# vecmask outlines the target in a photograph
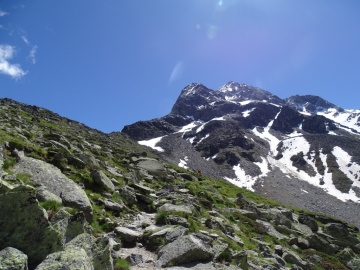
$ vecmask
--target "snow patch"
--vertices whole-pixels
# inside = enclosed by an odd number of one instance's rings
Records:
[[[144,145],[150,147],[155,150],[159,151],[160,152],[164,152],[164,149],[155,145],[161,141],[161,139],[166,136],[163,136],[155,138],[148,140],[138,141],[139,144]]]
[[[180,159],[180,163],[179,161],[178,166],[183,168],[188,169],[187,163],[188,161],[188,157],[186,156],[185,155],[184,159]]]

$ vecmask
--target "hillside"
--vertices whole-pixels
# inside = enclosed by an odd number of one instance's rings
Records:
[[[360,241],[358,229],[349,223],[330,216],[283,205],[275,201],[216,177],[212,178],[203,172],[187,170],[185,165],[190,166],[189,160],[183,159],[182,167],[171,163],[158,155],[159,151],[140,145],[123,132],[105,134],[45,109],[20,103],[9,99],[0,99],[0,269],[70,269],[98,270],[109,269],[204,269],[360,269]],[[183,116],[169,116],[147,126],[166,126],[155,131],[161,136],[178,131],[180,127],[194,122]],[[243,149],[266,151],[255,143],[250,143],[239,128],[240,137],[233,137],[220,129],[215,120],[214,130],[228,136],[220,143],[241,144]],[[202,130],[199,125],[195,134],[185,134],[185,140],[179,140],[178,149],[188,149],[187,138],[201,144],[201,137],[196,137]],[[204,147],[191,153],[195,156],[213,155],[212,149]],[[260,96],[274,102],[278,99],[265,92],[258,92]],[[215,176],[219,173],[215,167],[204,165]],[[254,141],[265,148],[266,143],[253,136]],[[149,129],[143,128],[145,139],[150,139]],[[209,116],[206,112],[210,124],[216,115]],[[203,124],[204,132],[212,126]],[[255,160],[262,161],[258,156],[252,155]],[[246,157],[251,158],[251,153],[247,151]],[[268,126],[264,120],[264,132]],[[275,111],[267,117],[279,113]],[[254,169],[254,177],[259,173]]]

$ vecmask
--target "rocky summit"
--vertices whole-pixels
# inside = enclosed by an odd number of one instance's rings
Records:
[[[227,269],[259,270],[264,269],[360,269],[360,242],[356,211],[353,217],[328,214],[317,206],[329,207],[325,202],[333,203],[332,208],[348,207],[348,213],[357,207],[356,148],[357,130],[346,126],[326,117],[330,110],[347,113],[318,98],[301,97],[283,100],[263,90],[245,85],[229,83],[218,91],[210,90],[199,84],[192,84],[183,90],[172,113],[162,118],[125,127],[124,131],[106,134],[42,108],[21,103],[8,99],[0,99],[0,270],[34,270],[65,269],[69,270],[182,269],[206,270]],[[342,202],[331,193],[328,176],[338,174],[339,180],[333,191],[345,194]],[[313,205],[317,212],[297,207],[296,202],[302,200],[312,205],[315,191],[319,201]],[[323,185],[294,177],[295,171],[299,175],[322,176]],[[299,113],[294,103],[305,105],[306,112]],[[139,144],[136,140],[151,143],[154,149]],[[339,155],[350,159],[346,164],[339,160]],[[339,139],[336,147],[331,144],[333,136]],[[285,198],[291,198],[293,203],[280,203]],[[270,197],[259,195],[263,189]],[[170,146],[176,142],[178,152]],[[279,200],[272,200],[277,191]],[[351,170],[353,177],[345,173]],[[284,163],[287,157],[291,163]]]

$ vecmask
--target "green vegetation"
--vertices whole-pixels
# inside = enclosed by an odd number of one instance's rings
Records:
[[[115,264],[114,266],[114,270],[130,270],[130,263],[124,259],[118,259]]]
[[[55,212],[59,211],[62,206],[62,204],[56,201],[50,200],[49,201],[39,202],[40,206],[49,211]]]

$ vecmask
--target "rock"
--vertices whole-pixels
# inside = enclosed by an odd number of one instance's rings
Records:
[[[35,270],[63,269],[70,270],[94,270],[91,260],[86,253],[84,249],[70,245],[65,250],[50,254],[46,258]]]
[[[116,212],[121,212],[125,207],[125,205],[121,202],[123,201],[119,201],[119,203],[113,201],[109,199],[105,199],[104,204],[105,208],[108,209],[112,210]]]
[[[64,246],[63,238],[62,234],[51,225],[47,219],[47,215],[43,208],[39,206],[35,196],[35,190],[29,187],[21,186],[8,193],[0,195],[0,249],[9,247],[13,247],[22,251],[28,256],[29,264],[29,268],[32,269],[37,265],[44,260],[46,256],[50,253],[62,250]]]
[[[321,252],[329,254],[333,254],[337,252],[338,250],[338,248],[334,245],[330,243],[323,238],[316,234],[310,234],[312,235],[308,235],[304,238],[309,242],[309,247]]]
[[[111,247],[109,242],[109,238],[105,237],[96,238],[88,233],[84,233],[77,236],[68,243],[67,243],[66,247],[73,246],[83,249],[92,262],[92,264],[95,270],[100,269],[109,270],[113,270],[113,261],[111,255]]]
[[[80,169],[84,169],[86,165],[84,161],[79,158],[71,156],[72,155],[70,155],[66,157],[68,161],[69,166],[70,165],[73,165],[75,168]]]
[[[146,247],[150,250],[154,251],[158,249],[160,247],[170,242],[174,241],[180,237],[187,234],[188,233],[188,229],[182,226],[177,226],[173,227],[168,227],[154,233],[145,239]]]
[[[137,231],[132,230],[124,227],[116,227],[114,231],[115,232],[117,236],[119,236],[126,246],[131,246],[131,247],[135,246],[137,240],[141,237],[141,233]]]
[[[356,255],[352,249],[350,248],[345,248],[345,249],[339,252],[338,255],[338,256],[343,263],[348,267],[355,270],[358,269],[360,269],[360,256]]]
[[[84,212],[89,223],[93,222],[92,221],[92,207],[90,202],[84,190],[83,190],[75,183],[71,180],[66,177],[59,169],[54,166],[43,161],[28,157],[24,157],[11,169],[16,173],[26,173],[30,175],[33,182],[40,185],[44,185],[49,191],[58,196],[62,199],[64,205],[78,209]]]
[[[84,233],[91,233],[91,226],[86,222],[84,212],[79,212],[73,215],[69,214],[68,212],[61,208],[51,219],[51,223],[63,236],[63,243],[67,243],[77,236]]]
[[[144,262],[143,256],[140,254],[135,254],[134,253],[130,254],[127,258],[126,256],[126,259],[132,266],[140,264]]]
[[[198,181],[198,178],[190,174],[186,173],[179,173],[179,177],[180,176],[185,179],[191,181]]]
[[[136,194],[133,188],[129,187],[130,186],[126,186],[121,189],[120,190],[120,194],[124,200],[124,202],[127,206],[131,206],[135,204],[137,201]]]
[[[256,221],[259,225],[261,229],[262,227],[268,234],[273,236],[280,240],[282,239],[286,239],[288,237],[278,232],[271,223],[260,220],[256,220]]]
[[[166,245],[159,251],[158,255],[157,266],[163,267],[171,265],[175,265],[184,264],[196,261],[198,262],[210,260],[214,255],[212,251],[210,246],[205,243],[200,239],[192,235],[187,235],[178,238],[177,240]]]
[[[11,184],[6,181],[0,179],[0,194],[2,194],[8,192],[12,190],[17,186],[12,184]]]
[[[22,252],[16,249],[11,247],[8,247],[0,251],[0,270],[28,270],[28,256]]]
[[[313,231],[311,232],[317,232],[318,230],[318,225],[314,219],[308,215],[301,213],[298,218],[299,223],[306,225]]]
[[[58,196],[48,190],[47,190],[45,186],[41,186],[36,189],[36,198],[40,201],[38,202],[51,201],[55,201],[61,204],[62,204],[62,199]]]
[[[282,256],[285,262],[292,264],[295,264],[302,267],[306,267],[307,265],[307,263],[300,258],[297,254],[291,251],[286,251]]]
[[[158,208],[157,211],[159,212],[163,211],[164,212],[173,212],[185,214],[192,214],[192,210],[188,206],[184,205],[176,205],[168,203],[165,203],[165,204]]]
[[[100,186],[102,188],[108,191],[114,192],[115,191],[115,187],[114,185],[108,177],[100,170],[95,170],[91,172],[91,176],[94,182]]]
[[[165,168],[162,162],[159,161],[155,159],[147,158],[141,158],[137,163],[137,167],[144,170],[148,171],[151,175],[157,176],[161,176],[165,175]]]
[[[79,154],[79,158],[85,163],[87,167],[95,169],[93,168],[99,168],[99,164],[96,160],[95,157],[89,154],[85,153],[84,153],[80,155]]]

